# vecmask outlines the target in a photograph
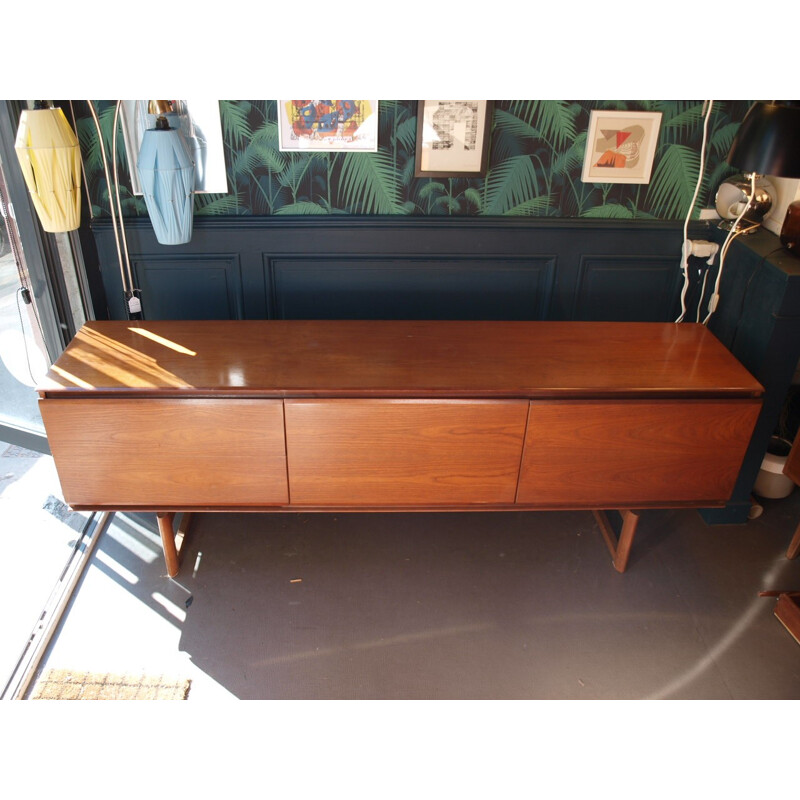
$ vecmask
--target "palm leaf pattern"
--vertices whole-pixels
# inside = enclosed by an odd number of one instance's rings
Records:
[[[540,195],[539,177],[533,161],[529,156],[521,155],[504,160],[498,167],[491,170],[486,182],[486,192],[485,213],[490,214],[512,213],[515,208],[528,201]]]
[[[417,117],[417,100],[379,101],[379,149],[374,153],[281,152],[279,145],[276,100],[221,100],[220,111],[229,195],[197,195],[195,207],[200,215],[301,215],[318,214],[585,217],[619,219],[682,219],[687,213],[699,174],[704,105],[702,101],[676,100],[607,101],[531,100],[496,101],[491,127],[488,169],[484,178],[414,178]],[[584,183],[581,178],[590,114],[595,109],[662,112],[662,119],[650,185]],[[720,182],[735,172],[724,160],[736,131],[750,104],[746,101],[716,101],[710,115],[703,184],[694,211],[713,203],[713,195]],[[86,103],[76,102],[77,127],[92,210],[95,215],[109,215],[108,193],[97,134]],[[127,157],[119,142],[117,155],[125,215],[147,215],[143,201],[130,193]],[[115,101],[95,101],[109,154]]]
[[[700,155],[697,151],[684,145],[672,144],[667,147],[655,168],[646,200],[666,218],[676,218],[686,215],[689,208],[699,172]]]
[[[340,196],[344,207],[353,213],[370,214],[395,214],[400,203],[397,174],[393,163],[385,153],[380,151],[374,154],[358,153],[345,153],[342,161],[340,183]]]

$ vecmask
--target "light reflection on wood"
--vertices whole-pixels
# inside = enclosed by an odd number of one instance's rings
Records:
[[[159,365],[157,359],[88,328],[82,328],[64,358],[67,363],[76,362],[89,368],[93,371],[123,386],[144,388],[157,387],[192,388],[190,384]],[[94,388],[86,381],[82,382],[68,371],[62,369],[56,372],[79,386]],[[74,369],[85,376],[86,369]]]
[[[129,330],[134,333],[138,334],[184,355],[197,356],[196,352],[168,339],[142,328],[131,327]]]
[[[53,365],[51,370],[67,381],[82,388],[89,389],[95,388],[91,384],[71,374],[57,365]]]

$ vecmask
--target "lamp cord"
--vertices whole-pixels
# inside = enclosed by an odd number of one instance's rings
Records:
[[[120,233],[122,244],[122,249],[125,259],[125,264],[131,293],[135,292],[129,258],[122,210],[120,196],[117,159],[116,155],[117,151],[117,141],[118,125],[121,106],[121,101],[117,99],[116,103],[112,141],[113,172],[114,176],[114,188],[118,214]]]
[[[97,132],[100,150],[109,193],[109,205],[118,258],[123,291],[127,296],[132,290],[132,282],[128,282],[124,266],[117,220],[113,200],[111,196],[112,189],[112,185],[105,146],[103,140],[102,131],[97,113],[91,100],[86,100],[94,121]]]
[[[681,294],[681,313],[676,322],[681,323],[687,314],[686,297],[690,283],[689,274],[689,265],[688,261],[690,253],[688,234],[688,226],[693,213],[695,204],[703,181],[705,165],[705,155],[708,136],[708,127],[714,104],[714,100],[709,100],[704,119],[702,141],[700,151],[700,161],[699,172],[693,196],[684,222],[683,233],[682,258],[682,269],[684,277],[684,282]]]
[[[5,224],[8,233],[9,243],[16,265],[20,286],[27,291],[29,291],[25,274],[22,268],[22,263],[14,235],[10,232],[10,223],[8,222],[11,218],[10,204],[6,200],[4,191],[0,190],[0,213],[3,219],[8,221]]]
[[[94,214],[90,196],[84,159],[82,149],[79,148],[82,179],[82,186],[86,200],[86,205],[90,219],[94,219]],[[79,129],[73,103],[71,99],[69,102],[73,128],[77,133]]]
[[[710,319],[716,310],[720,297],[719,292],[722,274],[726,256],[731,244],[736,237],[759,227],[758,223],[738,230],[738,225],[748,210],[752,201],[755,196],[755,189],[756,173],[751,173],[751,189],[750,194],[744,207],[734,222],[720,250],[720,260],[714,287],[714,291],[709,300],[708,309],[708,313],[702,324],[707,325]]]
[[[35,305],[29,301],[24,299],[26,290],[24,287],[18,287],[16,294],[16,302],[20,326],[25,354],[28,373],[34,386],[40,382],[34,377],[30,359],[30,353],[28,343],[28,337],[26,336],[22,309],[20,303],[20,297],[23,297],[23,301],[27,304],[30,304],[38,325],[41,331],[41,325]]]

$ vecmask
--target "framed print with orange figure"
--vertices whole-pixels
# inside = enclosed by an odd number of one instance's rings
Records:
[[[650,180],[662,116],[661,112],[639,112],[592,110],[590,117],[582,175],[582,181],[590,183],[614,183],[647,184]]]

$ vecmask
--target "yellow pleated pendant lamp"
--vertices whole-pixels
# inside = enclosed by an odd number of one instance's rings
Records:
[[[75,230],[80,226],[80,198],[81,176],[80,152],[78,140],[60,108],[35,108],[22,111],[15,144],[15,148],[32,201],[46,232],[63,232]]]

